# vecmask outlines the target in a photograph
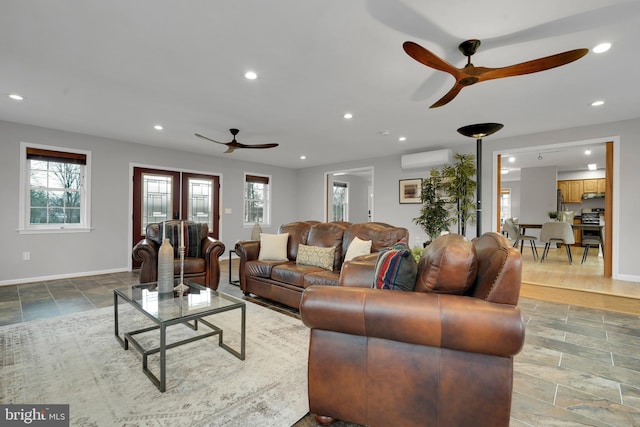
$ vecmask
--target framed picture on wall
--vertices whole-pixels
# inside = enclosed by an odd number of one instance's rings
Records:
[[[419,179],[415,179],[399,180],[399,204],[417,204],[421,203],[421,191],[422,179],[418,178]]]

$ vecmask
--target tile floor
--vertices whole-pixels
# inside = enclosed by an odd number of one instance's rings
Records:
[[[526,319],[526,341],[523,350],[515,359],[514,387],[511,426],[640,426],[640,317],[626,314],[571,305],[521,298],[520,305]],[[139,281],[136,272],[111,274],[0,287],[0,325],[52,317],[111,305],[113,301],[112,288]],[[222,274],[221,291],[242,297],[239,287],[227,284],[227,269]],[[317,425],[312,415],[308,415],[296,423],[294,427],[309,427]],[[333,427],[348,427],[354,424],[338,422]]]

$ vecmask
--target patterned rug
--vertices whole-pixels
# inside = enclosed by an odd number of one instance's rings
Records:
[[[141,355],[132,347],[126,352],[114,338],[113,308],[98,309],[72,315],[0,327],[0,402],[6,404],[69,404],[71,426],[291,426],[308,412],[307,383],[307,359],[309,331],[299,320],[247,302],[246,327],[246,358],[243,362],[218,346],[218,336],[212,337],[167,350],[167,391],[161,394],[142,371]],[[240,309],[205,318],[224,329],[224,342],[239,350]],[[120,306],[120,330],[138,329],[151,323],[140,313],[124,304]],[[168,342],[197,333],[182,325],[174,325],[168,329]],[[149,366],[157,375],[159,371],[158,357],[149,356]],[[158,331],[153,331],[144,340],[158,340]]]

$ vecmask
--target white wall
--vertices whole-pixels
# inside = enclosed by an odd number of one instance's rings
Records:
[[[425,239],[424,232],[410,220],[419,214],[419,205],[398,204],[399,179],[427,177],[430,171],[405,172],[400,169],[400,154],[384,158],[366,159],[321,167],[293,170],[237,161],[224,157],[209,157],[94,137],[4,122],[0,122],[0,187],[3,245],[0,260],[0,284],[52,276],[126,269],[130,255],[128,230],[129,226],[129,163],[137,163],[187,169],[222,175],[222,206],[232,208],[233,215],[222,215],[221,238],[229,248],[236,240],[248,238],[251,229],[242,229],[242,176],[245,171],[272,175],[274,183],[273,206],[273,227],[266,232],[275,232],[279,224],[302,219],[324,220],[324,172],[372,166],[374,170],[374,220],[409,228],[412,245]],[[93,232],[73,235],[21,235],[16,231],[18,224],[18,203],[19,145],[20,141],[92,150],[93,154]],[[618,279],[640,281],[640,265],[637,261],[637,220],[640,204],[636,189],[640,173],[640,119],[500,139],[490,137],[483,140],[483,199],[485,206],[483,217],[483,231],[496,229],[496,200],[492,200],[495,183],[492,166],[495,153],[510,149],[597,139],[604,141],[615,138],[614,209],[613,241],[614,259],[614,274]],[[475,144],[461,145],[457,151],[475,153]],[[21,261],[22,251],[32,251],[32,261]],[[475,227],[468,226],[469,233],[475,234]],[[69,262],[65,253],[74,254]]]
[[[221,214],[220,237],[228,249],[232,249],[236,241],[249,238],[251,230],[242,226],[243,173],[247,172],[271,175],[273,180],[272,205],[272,227],[264,227],[264,232],[275,232],[280,224],[295,220],[299,217],[296,197],[290,196],[297,192],[295,170],[239,161],[229,157],[206,156],[78,134],[0,121],[0,198],[3,202],[0,206],[0,233],[3,237],[2,252],[0,259],[0,284],[12,283],[75,275],[127,270],[131,258],[130,207],[131,164],[145,165],[202,172],[221,176],[221,212],[230,207],[232,214]],[[59,234],[18,234],[19,173],[20,145],[22,141],[31,143],[88,150],[92,152],[91,184],[92,188],[92,231],[87,233]],[[21,261],[24,250],[31,253],[31,261]]]
[[[557,211],[557,168],[553,165],[548,167],[524,168],[521,171],[521,177],[520,217],[519,223],[542,223],[548,220],[548,211]]]

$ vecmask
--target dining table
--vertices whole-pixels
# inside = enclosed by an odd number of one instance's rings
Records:
[[[600,237],[600,241],[604,243],[604,224],[571,224],[573,230],[586,230],[599,231]],[[523,235],[525,234],[527,229],[541,229],[543,224],[541,223],[517,223],[519,230],[519,234],[516,238],[516,244],[513,245],[517,247],[519,241],[519,236]]]

